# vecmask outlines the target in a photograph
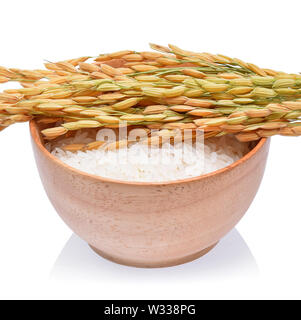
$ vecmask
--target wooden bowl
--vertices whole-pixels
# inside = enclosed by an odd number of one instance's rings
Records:
[[[138,267],[163,267],[181,264],[195,259],[203,255],[213,248],[221,238],[227,234],[240,220],[250,205],[258,189],[264,173],[270,143],[268,139],[261,139],[251,151],[238,161],[227,167],[199,177],[161,183],[128,182],[99,177],[79,171],[65,164],[49,153],[44,147],[39,128],[35,121],[31,121],[30,126],[33,148],[37,165],[43,185],[50,200],[61,217],[72,230],[83,239],[101,256],[118,263]]]

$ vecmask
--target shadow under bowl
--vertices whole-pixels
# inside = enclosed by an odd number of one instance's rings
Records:
[[[238,223],[249,207],[256,194],[263,176],[269,149],[270,139],[262,139],[243,157],[229,166],[211,173],[188,179],[164,182],[134,182],[122,181],[104,178],[82,172],[67,165],[48,152],[44,145],[38,124],[34,120],[29,123],[34,154],[41,179],[47,194],[54,207],[65,222],[75,233],[89,244],[95,252],[108,259],[118,263],[138,267],[164,267],[178,265],[195,259],[205,254]]]

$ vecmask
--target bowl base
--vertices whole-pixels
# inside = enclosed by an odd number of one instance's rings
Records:
[[[152,263],[143,262],[131,260],[121,259],[123,258],[116,258],[112,256],[107,254],[91,245],[89,245],[92,250],[97,254],[103,258],[104,258],[112,262],[123,265],[128,266],[140,268],[157,268],[170,267],[179,265],[190,262],[199,258],[203,256],[213,249],[218,243],[218,242],[211,246],[198,252],[191,255],[185,256],[185,257],[172,260],[165,261]]]

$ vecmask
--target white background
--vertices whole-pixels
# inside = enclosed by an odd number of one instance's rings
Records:
[[[272,139],[271,151],[264,179],[257,196],[247,214],[234,230],[207,256],[194,262],[175,268],[152,270],[137,269],[120,266],[99,258],[64,225],[49,202],[41,185],[32,154],[27,124],[12,126],[0,134],[1,155],[0,164],[0,299],[20,298],[39,299],[47,298],[118,299],[203,299],[228,298],[232,299],[257,298],[301,298],[301,230],[300,193],[301,187],[301,138],[276,137]],[[261,66],[292,72],[301,72],[300,34],[300,21],[301,1],[295,1],[199,1],[156,0],[150,1],[76,1],[31,1],[1,0],[0,37],[0,65],[21,68],[42,68],[43,59],[54,61],[86,55],[91,55],[125,49],[146,50],[150,41],[161,44],[173,43],[186,49],[221,53],[255,63]]]

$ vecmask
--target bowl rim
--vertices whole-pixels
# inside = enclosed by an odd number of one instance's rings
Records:
[[[148,186],[152,186],[169,185],[187,183],[206,179],[223,173],[227,171],[230,171],[244,163],[250,159],[254,157],[257,152],[262,149],[269,139],[270,138],[261,138],[256,145],[256,146],[240,159],[225,167],[215,171],[199,176],[189,178],[174,180],[155,182],[151,182],[129,181],[114,179],[103,177],[92,174],[87,173],[80,170],[72,167],[64,163],[64,162],[57,158],[48,151],[43,144],[41,134],[37,124],[34,119],[29,122],[30,133],[33,141],[43,154],[53,162],[58,165],[71,172],[72,173],[84,176],[90,179],[95,180],[99,182],[112,183],[125,185]]]

